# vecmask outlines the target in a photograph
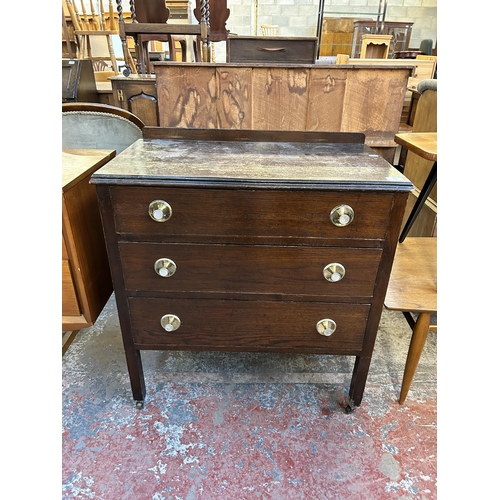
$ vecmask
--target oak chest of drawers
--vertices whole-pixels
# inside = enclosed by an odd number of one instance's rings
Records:
[[[282,352],[356,356],[350,391],[353,406],[361,402],[405,205],[412,184],[388,163],[361,143],[363,134],[271,132],[145,128],[145,136],[92,176],[91,182],[96,184],[133,395],[139,407],[144,402],[145,388],[140,353],[144,349]]]

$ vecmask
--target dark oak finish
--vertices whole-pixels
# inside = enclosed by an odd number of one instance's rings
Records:
[[[370,308],[370,304],[338,304],[303,302],[242,300],[155,298],[139,298],[131,297],[129,303],[134,343],[142,349],[210,350],[237,351],[302,352],[324,354],[339,354],[354,355],[362,350],[366,323]],[[337,317],[337,329],[333,337],[322,337],[315,331],[315,324],[320,318]],[[160,326],[159,319],[166,312],[172,312],[182,318],[181,330],[169,334]]]
[[[159,125],[158,108],[158,103],[156,87],[156,77],[153,75],[131,75],[128,77],[118,76],[110,78],[114,100],[120,108],[126,110],[140,118],[145,125],[154,127]]]
[[[303,295],[324,295],[328,298],[336,296],[342,297],[346,295],[368,298],[373,296],[376,274],[381,256],[381,250],[372,248],[353,251],[350,247],[333,248],[329,247],[253,245],[201,244],[128,243],[119,244],[126,289],[131,293],[138,291],[147,291],[158,292],[171,291],[233,293],[254,293],[287,295],[294,299]],[[178,265],[174,280],[167,279],[160,280],[151,265],[159,256],[165,254]],[[346,267],[346,276],[337,285],[327,282],[318,268],[318,262],[323,262],[325,266],[331,262],[340,262]],[[214,268],[218,269],[216,282],[213,276]]]
[[[99,96],[98,94],[91,60],[75,59],[62,59],[62,103],[81,102],[99,102]]]
[[[213,42],[226,40],[229,33],[225,24],[230,14],[230,9],[227,9],[227,0],[210,0],[209,5],[210,38]],[[195,6],[193,10],[193,13],[198,22],[202,22],[202,0],[195,0]]]
[[[266,62],[300,64],[314,64],[316,59],[318,41],[316,37],[287,37],[241,36],[229,35],[227,43],[227,62],[240,63],[253,63]]]
[[[214,138],[209,130],[183,131],[161,129],[164,138],[141,139],[93,175],[91,182],[96,183],[134,400],[144,402],[145,392],[140,353],[144,349],[216,350],[331,354],[357,356],[350,391],[353,405],[361,403],[406,200],[413,185],[372,150],[347,133],[347,143],[339,142],[344,134],[331,134],[329,144],[324,133],[303,134],[307,142],[299,142],[296,132],[228,131],[217,130]],[[335,227],[329,219],[332,208],[347,203],[355,210],[354,220],[346,227]],[[167,200],[173,215],[165,222],[157,222],[148,215],[149,203],[158,199]],[[347,269],[343,280],[328,283],[322,270],[332,262],[340,262]],[[177,269],[170,277],[160,277],[153,268],[157,259],[172,259]],[[338,329],[328,338],[316,332],[317,321],[332,317]],[[170,332],[163,329],[159,318],[172,313],[181,319],[180,329]],[[145,137],[159,133],[146,128]]]

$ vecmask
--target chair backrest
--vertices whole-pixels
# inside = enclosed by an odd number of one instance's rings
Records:
[[[261,25],[261,29],[263,37],[264,36],[278,36],[279,32],[279,26],[277,25]]]
[[[134,0],[136,18],[139,23],[166,23],[169,18],[170,11],[166,4],[165,0]]]
[[[103,104],[81,103],[64,103],[62,107],[62,149],[115,149],[117,155],[138,139],[142,138],[142,130],[145,125],[138,117],[127,111],[117,107]]]
[[[433,44],[433,40],[431,39],[425,39],[421,41],[419,49],[423,54],[428,55],[432,55]]]

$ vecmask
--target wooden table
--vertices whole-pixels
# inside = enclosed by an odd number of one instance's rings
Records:
[[[112,285],[97,200],[95,187],[89,183],[90,176],[98,169],[115,156],[115,150],[79,149],[62,149],[62,330],[67,333],[63,336],[63,355],[79,329],[91,326],[97,318],[112,292]]]
[[[271,353],[308,353],[352,356],[356,357],[350,388],[351,407],[361,404],[397,240],[408,196],[413,185],[386,161],[363,144],[363,134],[308,132],[144,128],[144,136],[91,177],[97,188],[133,396],[138,407],[142,407],[146,392],[140,350],[257,351]]]
[[[395,142],[406,148],[410,151],[427,160],[433,161],[434,163],[423,186],[421,191],[399,238],[400,244],[404,241],[414,222],[420,212],[426,201],[437,180],[437,132],[413,132],[411,133],[401,133],[395,135]]]
[[[420,358],[430,327],[431,314],[437,312],[437,238],[411,237],[398,244],[385,300],[386,309],[404,312],[413,332],[406,363],[399,402],[402,404],[405,400]],[[418,318],[415,322],[409,312],[418,313]]]

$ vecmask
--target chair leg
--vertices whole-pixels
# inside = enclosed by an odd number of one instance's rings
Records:
[[[426,341],[430,323],[430,313],[420,313],[414,327],[409,349],[404,372],[399,401],[400,404],[403,404],[406,398],[418,364],[424,346]]]

